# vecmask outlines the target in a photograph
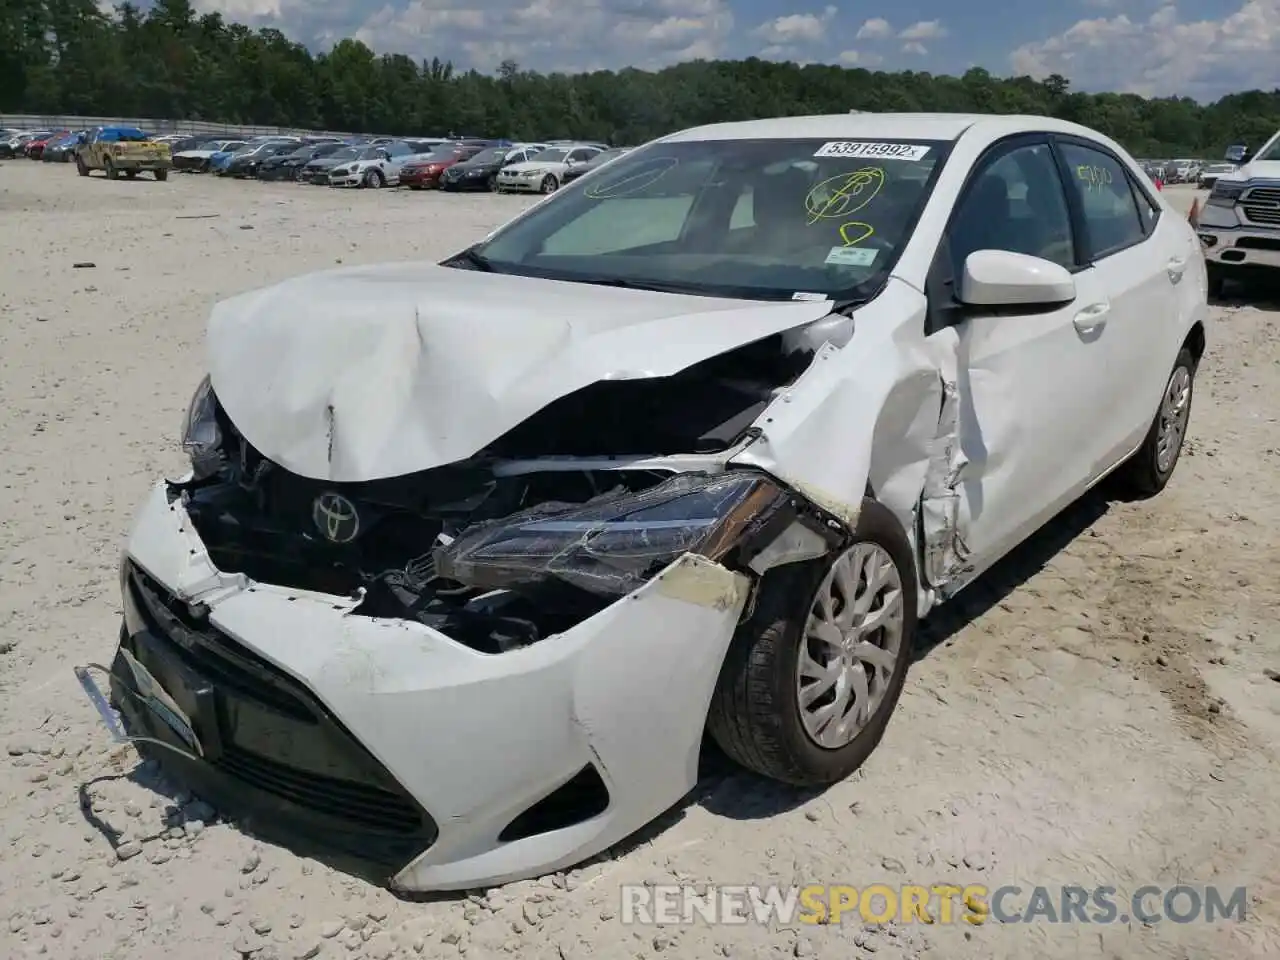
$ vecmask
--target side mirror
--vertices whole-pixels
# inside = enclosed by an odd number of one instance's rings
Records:
[[[1073,277],[1064,267],[1042,258],[1001,250],[979,250],[969,255],[965,261],[959,294],[960,301],[965,305],[987,307],[1042,307],[1067,304],[1076,298],[1076,290]]]

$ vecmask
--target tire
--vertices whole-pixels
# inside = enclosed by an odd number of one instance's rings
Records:
[[[488,192],[498,193],[498,191],[496,174],[491,174],[486,181],[486,188]]]
[[[104,160],[104,166],[106,177],[111,180],[115,180],[118,179],[119,172],[115,167],[109,157]]]
[[[836,555],[783,565],[767,572],[758,585],[753,612],[739,627],[722,667],[708,716],[708,730],[721,749],[740,765],[771,779],[798,786],[818,786],[841,781],[859,767],[879,744],[905,683],[917,622],[917,581],[910,543],[897,520],[885,506],[864,498],[853,543]],[[859,550],[878,550],[878,556],[891,561],[898,577],[899,631],[891,668],[879,680],[880,694],[870,716],[853,738],[834,746],[823,746],[807,731],[801,716],[799,677],[801,658],[812,642],[806,637],[808,616],[838,562]]]
[[[75,160],[78,176],[85,177],[89,176],[89,170],[81,157],[77,156]]]
[[[381,171],[376,169],[371,169],[365,175],[363,179],[363,185],[372,189],[381,189],[385,184],[385,178]]]
[[[168,169],[156,169],[154,172],[154,176],[157,181],[163,182],[167,180],[168,174]]]
[[[544,194],[550,194],[556,192],[560,186],[556,177],[550,173],[541,181],[540,192]]]
[[[1176,468],[1189,426],[1197,364],[1190,351],[1184,346],[1179,353],[1161,396],[1161,401],[1143,443],[1118,472],[1118,479],[1129,492],[1143,498],[1155,496],[1164,489]],[[1166,456],[1161,457],[1162,439],[1168,437],[1170,417],[1176,425],[1172,447]]]
[[[130,169],[125,171],[127,179],[131,180],[136,178],[138,171],[134,169]]]
[[[1209,262],[1206,266],[1207,278],[1207,296],[1212,299],[1219,299],[1223,298],[1226,277],[1226,273],[1220,265]]]

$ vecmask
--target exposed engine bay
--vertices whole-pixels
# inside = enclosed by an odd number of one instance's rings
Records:
[[[778,335],[738,348],[666,378],[598,382],[551,404],[468,460],[401,477],[347,484],[301,477],[260,456],[215,402],[219,463],[203,477],[172,486],[171,495],[182,500],[214,563],[222,570],[296,589],[362,597],[355,616],[418,620],[477,650],[498,654],[564,631],[643,584],[681,554],[695,549],[713,559],[730,556],[741,567],[812,507],[754,471],[677,473],[670,469],[597,469],[599,458],[718,453],[741,443],[764,408],[808,367],[818,346],[830,339],[818,323],[804,336]],[[556,469],[503,470],[514,461],[561,458]],[[565,469],[563,460],[597,458],[580,470]],[[828,524],[808,518],[819,536],[831,536]]]

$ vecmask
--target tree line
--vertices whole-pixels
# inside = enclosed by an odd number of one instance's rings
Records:
[[[184,119],[387,134],[502,136],[522,139],[575,137],[632,145],[690,125],[756,117],[861,111],[961,111],[1050,115],[1088,125],[1116,139],[1138,156],[1220,158],[1228,144],[1244,142],[1255,148],[1280,128],[1280,90],[1237,92],[1205,106],[1187,98],[1145,98],[1130,94],[1074,92],[1063,76],[998,78],[976,67],[959,78],[912,71],[894,73],[759,60],[688,62],[654,72],[628,69],[568,75],[535,73],[507,60],[493,75],[458,70],[446,59],[415,60],[403,55],[379,55],[357,40],[343,39],[326,53],[313,54],[275,29],[254,30],[214,13],[199,15],[188,0],[159,0],[145,13],[127,1],[105,14],[94,0],[0,0],[0,112]]]

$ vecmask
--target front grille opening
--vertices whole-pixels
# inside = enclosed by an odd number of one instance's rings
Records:
[[[1268,237],[1243,237],[1236,241],[1236,247],[1241,248],[1276,251],[1280,251],[1280,238]]]
[[[568,782],[521,813],[499,835],[500,842],[511,842],[575,825],[603,813],[608,807],[610,799],[608,789],[595,766],[589,763]]]
[[[198,609],[192,610],[134,563],[129,565],[129,583],[151,636],[163,642],[167,654],[183,661],[189,669],[213,682],[224,696],[256,704],[267,711],[252,722],[254,727],[235,726],[220,730],[221,750],[205,761],[209,767],[261,796],[269,796],[290,805],[301,817],[296,830],[318,833],[324,845],[362,850],[359,856],[382,860],[396,869],[436,841],[436,823],[372,755],[312,694],[265,659],[220,631]],[[332,769],[346,774],[326,775],[304,763],[288,762],[291,752],[287,747],[295,741],[308,744],[304,753],[329,756]],[[229,806],[256,807],[259,801],[248,797],[229,798]],[[278,743],[284,754],[270,757],[261,745]],[[219,709],[219,727],[226,719],[225,706]],[[241,738],[251,736],[253,747]],[[160,754],[162,763],[173,758]]]
[[[314,715],[298,697],[283,689],[277,671],[266,660],[237,645],[234,650],[220,632],[188,611],[185,605],[138,567],[132,569],[134,590],[142,602],[141,610],[149,628],[161,636],[173,638],[180,630],[193,639],[191,644],[172,644],[172,651],[189,666],[218,683],[274,711],[306,723],[315,723]]]
[[[414,805],[405,798],[374,786],[324,776],[296,769],[244,750],[231,747],[213,763],[233,776],[257,788],[327,816],[352,822],[374,831],[415,836],[422,831],[422,817]]]

